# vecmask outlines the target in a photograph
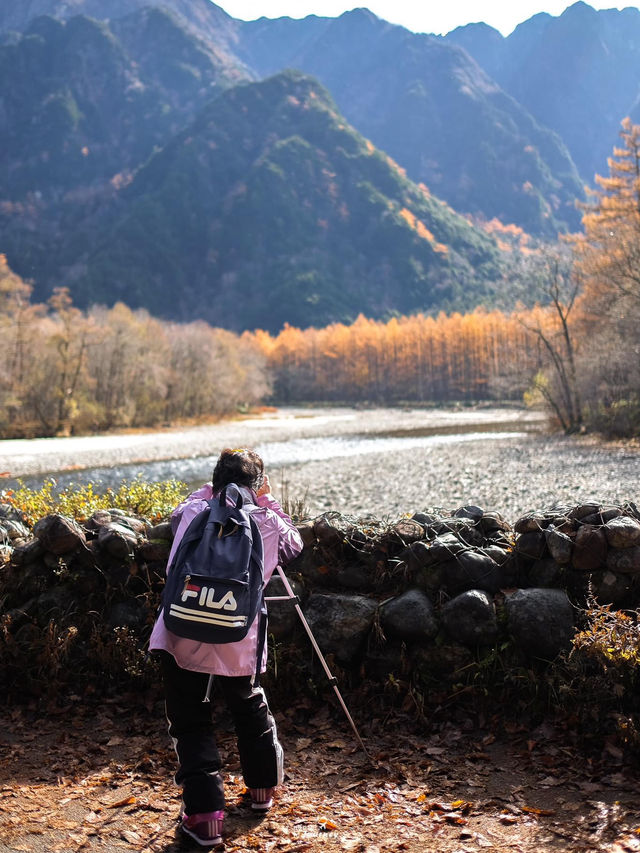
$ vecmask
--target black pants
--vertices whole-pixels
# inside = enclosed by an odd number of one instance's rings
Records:
[[[213,703],[204,702],[209,675],[180,668],[171,654],[160,652],[165,692],[166,712],[178,759],[178,769],[174,780],[183,787],[184,812],[189,815],[224,809],[224,795],[220,756],[217,748],[212,717]],[[231,677],[215,676],[215,686],[222,694],[234,722],[242,771],[246,786],[250,788],[273,787],[282,782],[283,757],[274,720],[270,713],[264,691],[259,687],[253,687],[251,676]]]

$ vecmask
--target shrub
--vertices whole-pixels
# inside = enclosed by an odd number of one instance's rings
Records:
[[[131,481],[123,481],[117,489],[109,487],[101,492],[96,490],[94,484],[72,485],[58,491],[54,479],[47,479],[40,489],[31,489],[21,484],[19,489],[0,492],[0,502],[8,503],[20,511],[31,525],[48,514],[55,513],[71,517],[80,522],[85,521],[98,509],[117,508],[142,516],[153,523],[168,516],[176,505],[185,498],[188,490],[185,483],[175,480],[153,483],[137,478]]]

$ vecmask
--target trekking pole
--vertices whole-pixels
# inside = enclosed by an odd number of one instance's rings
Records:
[[[276,596],[264,598],[266,602],[287,601],[293,601],[295,609],[297,613],[326,674],[328,679],[334,690],[340,704],[344,712],[359,744],[369,761],[373,763],[372,759],[368,752],[362,739],[337,686],[337,678],[332,674],[322,653],[317,643],[309,625],[300,607],[299,598],[293,590],[281,566],[277,565],[277,570],[280,577],[287,592],[287,596]]]

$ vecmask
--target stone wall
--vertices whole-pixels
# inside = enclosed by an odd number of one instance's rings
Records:
[[[577,506],[560,506],[528,514],[511,524],[498,512],[467,505],[447,516],[424,512],[389,523],[374,519],[352,519],[330,512],[299,525],[306,549],[285,569],[320,648],[343,669],[380,683],[401,672],[405,679],[445,679],[485,653],[508,644],[522,660],[551,660],[570,647],[576,624],[589,596],[623,609],[638,606],[640,566],[640,514],[635,505],[605,506],[596,501]],[[53,667],[57,678],[73,683],[72,673],[103,673],[103,684],[118,678],[118,667],[125,667],[132,677],[140,677],[145,645],[158,606],[172,535],[169,523],[154,524],[116,509],[98,511],[83,524],[58,515],[47,516],[30,529],[15,508],[0,502],[0,585],[3,651],[0,660],[0,675],[8,685],[20,671],[27,689],[37,693]],[[291,601],[270,603],[270,632],[281,651],[308,641]],[[283,595],[281,580],[274,578],[266,595]]]

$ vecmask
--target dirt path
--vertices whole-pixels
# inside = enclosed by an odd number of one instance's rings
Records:
[[[326,706],[319,713],[292,706],[278,720],[287,759],[287,780],[270,814],[261,820],[247,808],[232,738],[223,720],[219,745],[226,760],[228,810],[224,848],[227,853],[286,851],[384,853],[388,851],[458,853],[487,850],[501,853],[573,851],[640,851],[640,808],[636,794],[638,777],[614,747],[591,759],[571,745],[571,732],[545,724],[532,732],[501,720],[451,721],[420,735],[402,718],[375,720],[364,736],[376,763],[371,768],[338,717],[333,721]],[[173,760],[159,704],[146,714],[113,704],[89,709],[75,701],[60,712],[38,721],[17,710],[1,715],[0,788],[0,852],[133,851],[172,853],[189,848],[176,833],[180,796],[171,781]]]

